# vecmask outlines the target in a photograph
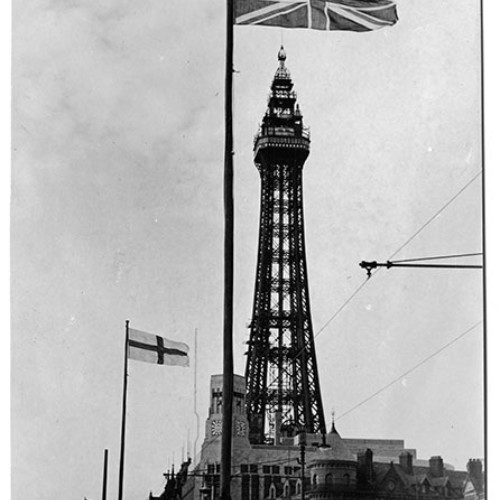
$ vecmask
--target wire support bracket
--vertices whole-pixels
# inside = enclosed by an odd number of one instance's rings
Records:
[[[385,262],[367,261],[363,261],[359,263],[360,267],[366,270],[368,279],[372,276],[372,271],[377,268],[382,267],[389,269],[393,267],[420,268],[436,268],[459,269],[482,269],[482,265],[441,264],[414,264],[389,261],[389,260]]]

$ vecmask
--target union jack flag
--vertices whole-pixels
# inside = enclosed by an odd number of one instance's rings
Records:
[[[370,31],[393,25],[398,21],[395,1],[389,0],[253,0],[235,0],[234,7],[234,23],[238,25],[248,25],[277,26],[287,28],[307,28],[323,30]]]

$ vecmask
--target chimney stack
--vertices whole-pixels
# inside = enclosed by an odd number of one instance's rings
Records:
[[[399,463],[404,472],[408,474],[413,475],[413,455],[409,452],[404,452],[399,455]]]
[[[430,475],[433,477],[443,477],[444,473],[444,468],[443,461],[442,457],[438,456],[434,456],[429,459]]]
[[[467,470],[475,488],[479,491],[483,491],[483,483],[482,464],[481,460],[477,459],[470,459],[467,464]]]
[[[362,471],[365,475],[366,479],[371,482],[374,476],[373,471],[373,454],[372,450],[368,448],[364,453],[358,453],[358,462]]]

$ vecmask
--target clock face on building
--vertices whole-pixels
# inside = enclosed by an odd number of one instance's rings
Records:
[[[237,436],[245,436],[246,430],[246,423],[242,421],[236,421],[235,431]]]
[[[211,432],[212,436],[217,436],[221,434],[222,432],[222,421],[218,420],[213,420],[211,423]]]

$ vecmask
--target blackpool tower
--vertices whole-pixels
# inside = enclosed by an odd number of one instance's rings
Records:
[[[283,46],[278,53],[279,66],[273,79],[267,109],[254,143],[254,160],[261,179],[261,194],[258,257],[253,308],[246,368],[247,398],[247,413],[250,426],[249,438],[252,443],[279,443],[280,437],[293,435],[301,431],[309,433],[326,433],[316,359],[308,287],[305,246],[302,177],[303,167],[309,153],[310,142],[309,133],[304,126],[290,74],[285,66],[286,56]]]

